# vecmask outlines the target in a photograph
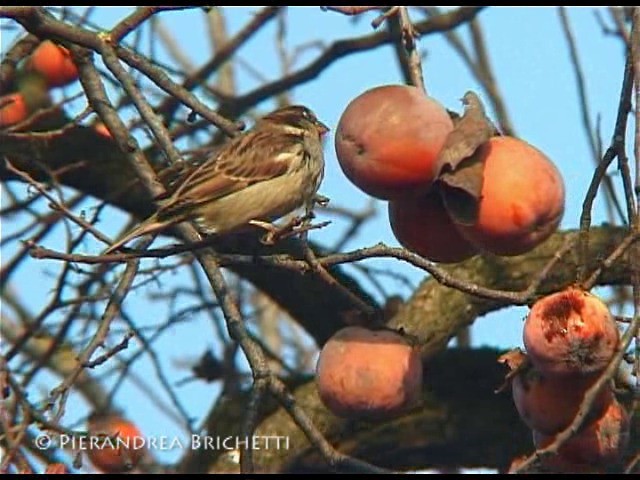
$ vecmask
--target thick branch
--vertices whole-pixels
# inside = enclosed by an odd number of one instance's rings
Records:
[[[418,288],[402,310],[391,320],[391,326],[401,328],[421,339],[423,356],[429,357],[442,350],[457,331],[473,323],[478,317],[506,306],[504,302],[479,298],[452,288],[444,287],[432,279],[428,279]],[[482,256],[446,269],[455,277],[485,287],[515,291],[523,290],[563,245],[566,237],[570,232],[561,232],[553,236],[539,247],[525,255],[513,257]],[[627,233],[625,229],[601,227],[590,232],[591,255],[587,267],[589,271],[597,269],[607,255],[615,250]],[[539,293],[546,293],[560,289],[574,282],[577,266],[577,253],[573,251],[562,257],[539,287]],[[631,264],[626,253],[608,269],[603,271],[597,284],[629,284]]]

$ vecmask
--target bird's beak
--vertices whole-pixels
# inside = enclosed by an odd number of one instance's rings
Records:
[[[319,133],[320,137],[322,137],[331,130],[330,129],[330,128],[323,123],[318,120],[316,122],[316,127]]]

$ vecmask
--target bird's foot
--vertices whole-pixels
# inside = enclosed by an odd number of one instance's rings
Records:
[[[311,220],[316,216],[311,212],[303,216],[294,217],[283,225],[279,226],[273,224],[269,222],[253,220],[248,223],[267,231],[260,240],[264,245],[273,245],[279,241],[312,230],[322,228],[331,223],[330,221],[321,222],[317,224],[312,224]]]

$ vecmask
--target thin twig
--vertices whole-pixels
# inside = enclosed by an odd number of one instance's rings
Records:
[[[51,208],[62,213],[67,218],[84,230],[89,232],[98,239],[109,244],[110,239],[83,218],[72,213],[65,205],[61,203],[49,193],[45,187],[31,177],[28,173],[21,170],[16,167],[6,158],[5,164],[8,171],[10,171],[30,185],[40,193],[44,197],[49,200]]]
[[[580,220],[580,236],[578,250],[580,257],[577,274],[577,281],[582,282],[586,280],[587,273],[586,268],[589,251],[589,232],[591,225],[591,210],[600,184],[609,166],[615,158],[625,154],[625,134],[627,127],[628,114],[631,108],[631,95],[633,83],[633,70],[629,56],[625,66],[618,108],[618,112],[610,146],[597,166],[584,198]]]
[[[398,24],[401,36],[402,50],[405,58],[410,84],[422,90],[426,95],[427,91],[424,82],[421,58],[417,48],[417,41],[419,34],[412,24],[407,7],[398,7],[397,17],[392,20]]]
[[[83,364],[83,367],[91,369],[101,365],[114,356],[118,353],[128,348],[129,341],[134,335],[133,331],[128,331],[125,335],[121,341],[105,353]]]
[[[579,102],[583,127],[592,154],[592,158],[596,166],[600,163],[601,152],[598,146],[596,131],[592,123],[586,89],[586,83],[584,78],[584,74],[579,56],[575,38],[572,30],[564,7],[559,7],[558,11],[563,31],[568,45],[571,61],[576,79],[577,90],[579,97]],[[620,220],[624,222],[624,216],[612,181],[610,175],[605,175],[603,178],[604,185],[607,196],[607,206],[609,222],[614,223],[614,210],[619,216]]]
[[[49,401],[52,406],[58,401],[58,409],[53,418],[56,423],[61,419],[65,411],[65,405],[68,397],[71,392],[71,386],[75,383],[79,376],[84,370],[85,366],[90,360],[93,354],[104,342],[108,334],[110,326],[120,310],[120,306],[134,282],[139,266],[139,260],[132,260],[128,263],[115,291],[106,306],[98,327],[93,337],[87,346],[79,354],[77,360],[77,366],[72,373],[67,376],[61,384],[52,390]]]

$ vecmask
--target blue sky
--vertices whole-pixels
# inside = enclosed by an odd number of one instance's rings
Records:
[[[491,8],[480,13],[488,50],[497,80],[518,135],[541,150],[556,163],[565,180],[567,203],[562,228],[575,228],[578,224],[583,196],[591,177],[593,166],[581,121],[574,75],[570,67],[568,51],[556,8]],[[337,61],[315,80],[295,89],[292,94],[294,101],[310,106],[322,121],[334,128],[349,101],[367,89],[378,85],[402,82],[392,48],[383,47]],[[621,84],[624,59],[619,39],[602,35],[592,8],[570,8],[568,12],[582,61],[593,122],[598,115],[604,146],[611,138]],[[420,39],[419,48],[426,56],[423,63],[426,86],[429,93],[451,110],[461,110],[459,99],[467,89],[482,92],[464,64],[440,35],[433,35]],[[312,8],[290,8],[286,44],[293,46],[316,39],[328,44],[333,40],[372,33],[370,22],[374,15],[366,15],[357,22],[341,15]],[[189,373],[174,366],[176,362],[196,358],[217,341],[209,319],[198,316],[174,327],[156,345],[163,354],[161,360],[174,382]],[[507,348],[521,345],[521,328],[526,308],[509,308],[478,320],[473,329],[474,344]],[[196,64],[205,61],[211,53],[201,12],[162,13],[161,18]],[[116,403],[138,422],[145,434],[153,436],[183,434],[142,396],[137,388],[129,383],[119,393]],[[326,150],[326,178],[321,189],[336,205],[364,208],[370,199],[346,180],[337,163],[331,137]],[[275,79],[280,74],[273,42],[277,22],[272,22],[262,34],[248,42],[238,54],[266,78]],[[30,298],[34,312],[48,297],[57,263],[30,261],[19,270],[13,281],[17,288],[28,286],[33,289]],[[154,325],[167,311],[148,302],[146,296],[159,293],[168,285],[183,280],[185,274],[174,274],[161,285],[152,283],[130,294],[127,305],[141,324]],[[350,249],[382,242],[397,246],[387,222],[385,204],[377,201],[378,215],[346,248]],[[186,409],[200,419],[215,399],[218,387],[194,382],[177,390]],[[416,285],[424,278],[424,273],[393,260],[373,260],[369,264],[403,273]],[[99,8],[91,19],[105,29],[124,17],[125,10],[118,8]],[[254,8],[231,8],[227,10],[230,32],[236,32],[252,15]],[[114,236],[126,216],[114,210],[102,216],[100,227]],[[332,227],[311,234],[314,240],[330,244],[343,233],[337,221]],[[157,389],[157,380],[149,361],[144,359],[136,367],[135,374]],[[256,82],[244,69],[238,69],[238,84],[241,92],[255,88]],[[595,204],[593,224],[606,220],[601,194]],[[68,419],[79,418],[86,412],[81,402],[73,399]],[[408,296],[411,291],[390,280],[385,283],[390,292]],[[44,246],[61,249],[60,234],[47,239]],[[318,52],[311,49],[294,67],[301,67]],[[182,452],[160,453],[160,458],[167,461],[175,460]],[[4,32],[3,50],[11,43],[11,36]],[[42,385],[50,388],[52,379],[42,375]],[[86,245],[86,251],[96,253],[100,246]],[[14,228],[8,220],[3,230],[9,233]],[[109,366],[97,368],[95,374],[108,372]],[[14,248],[7,248],[2,255],[8,259]],[[79,88],[77,84],[68,88],[66,93],[73,93]],[[158,398],[166,402],[166,395],[159,393]],[[143,39],[143,54],[148,46]],[[272,105],[263,105],[266,112]]]

